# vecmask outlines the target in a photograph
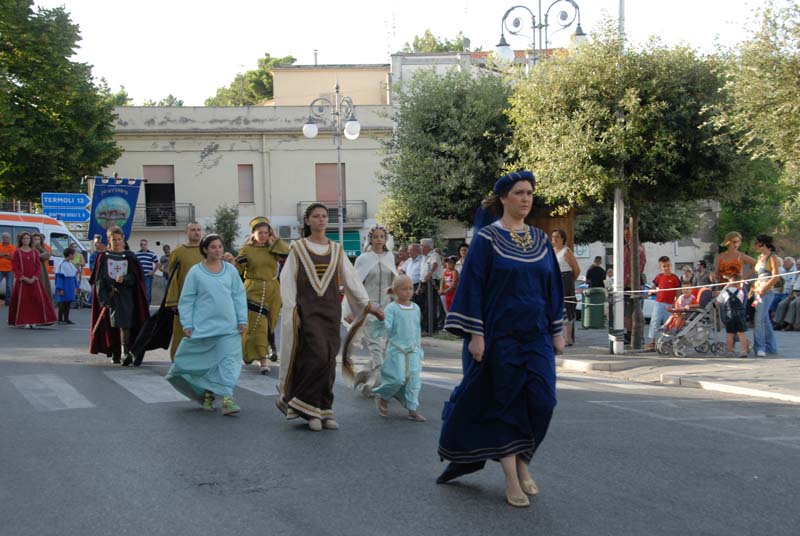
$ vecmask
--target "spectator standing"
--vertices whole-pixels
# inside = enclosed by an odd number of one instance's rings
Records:
[[[421,254],[420,245],[415,243],[408,245],[409,257],[400,268],[403,273],[411,277],[416,293],[419,287],[421,267],[424,260]]]
[[[460,275],[467,257],[469,246],[467,243],[463,243],[458,247],[459,257],[457,261],[456,260],[455,268]]]
[[[573,329],[576,316],[577,299],[575,289],[575,283],[580,273],[580,269],[576,259],[570,248],[566,245],[567,237],[566,232],[562,229],[555,229],[551,234],[551,243],[555,252],[561,273],[563,284],[565,302],[566,320],[564,327],[565,342],[566,346],[572,346],[574,339]]]
[[[165,282],[169,279],[169,260],[171,249],[168,244],[164,244],[162,248],[163,254],[159,259],[158,268],[162,273],[164,278]]]
[[[593,263],[588,269],[585,276],[589,287],[592,288],[604,288],[607,274],[605,269],[602,266],[602,257],[596,256],[594,259]]]
[[[690,266],[687,265],[682,268],[682,274],[680,278],[682,283],[687,283],[691,286],[695,286],[696,282],[696,278],[694,272]]]
[[[439,292],[444,298],[445,302],[444,304],[446,312],[450,310],[455,294],[458,283],[459,273],[455,266],[457,261],[455,257],[451,256],[446,259],[445,264],[445,268],[443,272],[443,277],[441,281]]]
[[[0,282],[5,281],[5,286],[4,302],[7,307],[12,294],[12,290],[14,282],[13,259],[16,248],[11,242],[9,232],[2,232],[2,242],[0,242]]]
[[[673,304],[681,285],[680,279],[671,271],[672,264],[669,256],[663,256],[659,258],[659,266],[662,273],[656,276],[653,282],[655,288],[649,292],[656,294],[656,303],[650,323],[649,336],[650,342],[648,348],[650,350],[655,350],[655,339],[658,333],[658,329],[664,324],[668,317],[667,307]]]
[[[434,243],[429,237],[420,241],[423,260],[420,272],[420,286],[418,292],[419,299],[418,303],[422,312],[422,330],[427,332],[429,324],[431,319],[434,333],[440,330],[444,322],[443,306],[438,296],[443,270],[443,264],[440,255],[433,249]],[[432,308],[428,306],[430,293]]]
[[[408,249],[408,245],[401,245],[398,249],[397,253],[395,256],[395,262],[396,270],[399,271],[409,257]]]
[[[75,324],[69,319],[72,302],[76,300],[76,293],[78,286],[78,270],[71,261],[76,253],[74,249],[68,247],[63,250],[64,259],[55,271],[55,289],[54,302],[58,304],[58,324]]]
[[[744,278],[745,274],[744,269],[744,265],[755,266],[756,260],[749,256],[738,251],[742,242],[742,238],[741,234],[735,231],[727,233],[721,245],[727,249],[715,258],[714,269],[715,282],[726,282],[730,276],[737,273]]]
[[[707,264],[705,260],[699,260],[697,266],[695,273],[695,285],[700,286],[709,286],[712,282],[712,275],[707,268]]]
[[[136,258],[141,268],[144,280],[146,298],[148,306],[151,303],[152,285],[156,267],[159,260],[156,254],[148,249],[148,241],[145,239],[140,239],[140,250],[135,253]]]
[[[626,332],[625,339],[625,343],[631,343],[632,320],[633,310],[633,297],[627,292],[632,290],[632,282],[631,259],[632,251],[630,247],[630,228],[626,226],[623,232],[624,247],[623,264],[623,288],[626,292],[624,296],[624,323]],[[646,257],[644,245],[639,243],[639,272],[644,273],[646,262]]]
[[[729,354],[733,354],[736,337],[740,344],[740,357],[747,357],[748,353],[748,345],[746,337],[747,323],[746,318],[745,307],[746,299],[740,274],[734,274],[730,276],[729,282],[718,295],[717,299],[718,303],[722,304],[722,318],[726,329],[727,339],[727,350]]]
[[[753,286],[753,292],[757,297],[754,320],[754,340],[753,347],[758,357],[763,357],[767,354],[777,354],[777,344],[769,314],[769,310],[775,295],[773,288],[780,277],[780,264],[774,253],[773,237],[761,234],[755,238],[755,248],[759,255],[755,268],[758,280]]]

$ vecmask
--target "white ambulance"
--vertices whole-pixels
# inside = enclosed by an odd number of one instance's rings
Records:
[[[55,285],[54,267],[58,266],[63,260],[63,250],[76,244],[79,249],[79,254],[83,256],[85,267],[83,273],[83,277],[88,279],[90,273],[88,265],[89,254],[83,247],[80,242],[65,226],[62,222],[51,217],[43,215],[18,212],[0,212],[0,236],[6,232],[10,234],[11,243],[16,246],[18,234],[24,231],[42,233],[45,237],[45,243],[52,250],[48,270],[52,287]],[[0,294],[4,293],[6,285],[2,284],[0,290]]]

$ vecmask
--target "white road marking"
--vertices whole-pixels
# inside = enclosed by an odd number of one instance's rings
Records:
[[[43,411],[52,411],[68,409],[94,408],[94,404],[63,379],[54,374],[11,375],[10,380],[15,387],[36,410]]]
[[[588,388],[574,383],[569,383],[561,381],[557,381],[556,388],[557,386],[557,390],[577,390],[584,391]]]
[[[144,370],[129,370],[106,371],[104,374],[113,381],[121,386],[142,401],[149,404],[156,403],[177,402],[189,400],[180,393],[160,375]]]
[[[277,396],[278,392],[277,390],[278,380],[267,375],[255,374],[248,374],[242,373],[237,382],[236,386],[263,396]]]

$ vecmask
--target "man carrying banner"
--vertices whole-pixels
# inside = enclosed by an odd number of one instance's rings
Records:
[[[202,236],[202,229],[199,223],[193,222],[186,225],[186,234],[187,242],[175,248],[171,253],[169,259],[168,272],[171,278],[167,292],[165,306],[173,308],[177,312],[178,303],[188,271],[196,264],[200,263],[203,259],[199,246]],[[170,359],[174,362],[174,357],[181,340],[184,336],[184,331],[177,313],[173,320],[172,341],[170,347]]]

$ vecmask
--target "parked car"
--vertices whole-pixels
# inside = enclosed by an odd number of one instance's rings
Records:
[[[648,295],[648,291],[653,288],[652,283],[645,283],[641,286],[643,287],[642,293],[643,297],[642,304],[642,309],[643,315],[646,321],[648,321],[652,318],[655,305],[656,294]]]
[[[577,301],[576,310],[576,320],[581,320],[582,304],[582,294],[584,290],[588,288],[588,284],[585,280],[585,276],[581,275],[578,278],[575,284],[575,300]]]

